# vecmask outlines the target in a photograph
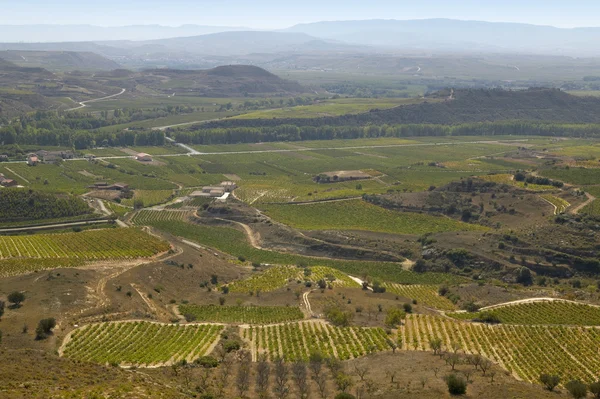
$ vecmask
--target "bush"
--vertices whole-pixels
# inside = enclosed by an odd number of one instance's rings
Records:
[[[7,296],[8,301],[14,305],[12,306],[19,307],[21,303],[25,300],[25,295],[20,292],[16,291],[11,293]]]
[[[595,398],[600,398],[600,380],[589,385],[589,391],[593,394]]]
[[[587,395],[587,386],[581,382],[577,380],[573,380],[569,382],[565,386],[573,398],[577,399],[581,399],[586,397]]]
[[[560,381],[560,377],[556,375],[541,374],[540,378],[540,382],[542,382],[546,388],[547,390],[552,391],[559,385]]]
[[[404,311],[407,313],[412,313],[412,305],[409,303],[405,303],[403,306]]]
[[[52,334],[52,329],[54,329],[56,325],[56,320],[53,318],[47,318],[39,321],[38,325],[36,329],[36,340],[41,340],[46,338],[50,335]]]
[[[202,367],[207,368],[216,368],[219,364],[218,360],[211,356],[204,356],[195,360],[194,363]]]
[[[388,309],[385,321],[386,326],[393,328],[401,324],[406,315],[405,312],[400,309],[396,308],[392,308]]]
[[[451,374],[446,377],[446,381],[448,389],[448,392],[452,395],[462,395],[466,394],[467,387],[467,383],[465,379],[454,374]]]
[[[239,341],[235,340],[226,340],[223,344],[223,346],[224,350],[228,353],[239,350],[241,347],[241,345]]]
[[[492,324],[497,324],[501,323],[501,321],[497,315],[491,312],[481,312],[474,320],[478,322]]]
[[[335,399],[355,399],[357,398],[353,395],[349,393],[340,393],[335,396]]]

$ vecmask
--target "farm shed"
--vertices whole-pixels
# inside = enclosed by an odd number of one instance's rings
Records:
[[[15,180],[6,178],[4,175],[5,174],[0,173],[0,186],[7,187],[13,187],[18,185],[18,184]]]
[[[237,188],[237,184],[235,182],[229,181],[225,181],[221,183],[220,182],[220,186],[225,189],[226,192],[231,192]]]

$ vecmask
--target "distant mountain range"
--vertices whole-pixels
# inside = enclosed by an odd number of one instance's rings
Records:
[[[343,46],[372,46],[377,48],[406,50],[462,52],[522,52],[540,54],[584,56],[600,56],[600,46],[595,45],[600,38],[600,28],[581,28],[567,29],[545,26],[514,23],[499,23],[445,19],[403,20],[385,20],[333,21],[301,24],[275,32],[253,31],[247,28],[192,25],[177,27],[168,27],[156,25],[139,25],[119,27],[100,27],[88,25],[38,25],[0,26],[0,40],[6,43],[13,42],[11,49],[32,49],[28,48],[12,48],[24,43],[75,42],[93,42],[116,48],[132,48],[144,46],[151,50],[170,51],[188,51],[210,55],[248,54],[254,52],[302,51],[320,48],[325,51],[352,48]],[[60,50],[84,51],[70,43]]]

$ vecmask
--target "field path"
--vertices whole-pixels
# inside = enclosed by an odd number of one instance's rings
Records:
[[[11,169],[7,167],[4,168],[22,180],[29,184],[30,184],[30,181],[26,179],[22,176],[15,172]]]
[[[307,312],[311,315],[313,314],[312,309],[308,298],[309,294],[313,291],[308,291],[303,294],[303,300],[306,307]]]
[[[112,98],[122,95],[126,90],[124,87],[119,93],[107,96],[100,98],[90,100],[79,102],[80,106],[73,108],[65,110],[68,111],[73,111],[81,109],[86,107],[88,103],[91,103],[109,99]]]
[[[485,307],[479,309],[479,311],[491,310],[494,309],[515,305],[528,303],[545,302],[563,302],[581,305],[585,305],[600,308],[600,305],[596,305],[584,302],[579,302],[565,299],[557,298],[543,297],[538,298],[531,298],[519,300],[498,304]]]
[[[570,210],[570,213],[575,214],[577,214],[584,208],[595,200],[596,200],[596,197],[587,192],[585,193],[588,199],[585,202]]]

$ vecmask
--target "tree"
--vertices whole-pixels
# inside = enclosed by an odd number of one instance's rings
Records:
[[[3,315],[5,310],[5,302],[0,300],[0,319]]]
[[[356,374],[360,379],[362,383],[365,379],[369,371],[369,367],[365,365],[363,366],[362,366],[357,363],[355,363],[354,366],[355,372]]]
[[[259,358],[256,369],[257,369],[256,380],[256,392],[261,399],[269,397],[268,393],[270,372],[271,368],[266,355],[262,354]]]
[[[558,386],[560,382],[560,378],[558,375],[554,375],[542,374],[540,377],[540,381],[544,384],[547,390],[552,391]]]
[[[38,325],[36,329],[36,340],[41,340],[47,338],[52,332],[52,331],[56,325],[56,322],[54,318],[47,318],[39,321]]]
[[[488,359],[483,358],[479,366],[482,371],[483,375],[485,376],[487,371],[492,367],[493,363]]]
[[[351,388],[353,384],[352,378],[348,375],[342,372],[339,372],[335,377],[335,383],[338,389],[339,390],[344,393],[348,391],[347,390]]]
[[[581,399],[586,397],[587,395],[587,386],[583,383],[580,381],[576,380],[572,380],[565,385],[566,388],[574,399]]]
[[[300,399],[304,399],[308,398],[310,391],[310,387],[308,383],[308,379],[307,366],[305,362],[301,361],[293,362],[292,369],[292,377],[295,384],[298,390],[298,395]]]
[[[445,357],[446,364],[450,365],[452,370],[454,371],[457,364],[458,365],[460,362],[460,357],[458,354],[454,353],[452,353]]]
[[[430,346],[434,353],[434,355],[436,355],[441,351],[442,345],[442,340],[439,338],[432,338],[429,342]]]
[[[308,365],[310,370],[312,374],[312,378],[314,379],[320,375],[322,371],[323,361],[323,357],[321,353],[317,352],[312,352],[309,357],[309,363]]]
[[[238,392],[241,397],[244,397],[250,386],[251,357],[250,353],[246,351],[242,351],[238,354],[240,361],[236,378],[236,385]]]
[[[466,394],[467,387],[467,383],[465,379],[455,374],[450,374],[445,378],[448,389],[448,392],[452,395],[462,395]]]
[[[600,399],[600,379],[599,381],[589,384],[589,391],[593,394],[595,398]]]
[[[387,312],[385,320],[385,324],[389,327],[393,328],[402,323],[402,321],[406,316],[405,312],[400,309],[396,308],[389,308]]]
[[[518,271],[516,281],[521,284],[525,286],[529,286],[533,284],[533,280],[531,272],[531,270],[526,267],[521,267]]]
[[[356,399],[356,397],[355,396],[351,394],[346,392],[344,392],[337,394],[335,397],[335,399]]]
[[[277,399],[285,399],[289,394],[288,380],[289,372],[288,368],[282,358],[278,357],[275,361],[275,382],[274,393]]]
[[[12,306],[16,308],[20,307],[21,303],[25,301],[25,295],[20,292],[17,291],[10,293],[7,298],[8,301],[13,304]]]

